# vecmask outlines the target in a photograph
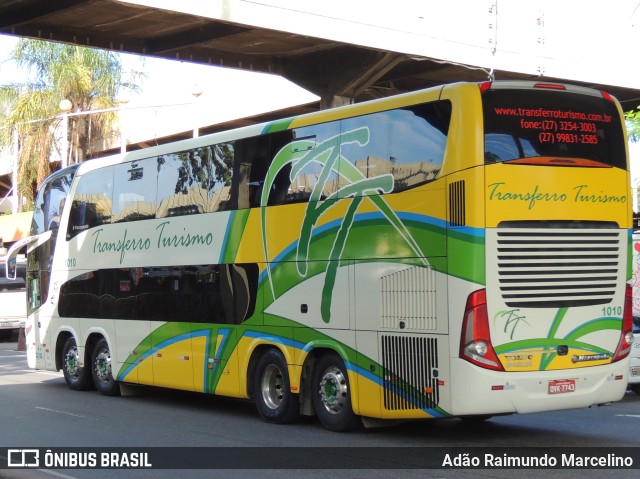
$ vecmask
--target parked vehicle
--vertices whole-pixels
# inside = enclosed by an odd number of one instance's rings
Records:
[[[26,298],[25,293],[26,279],[26,260],[24,255],[18,255],[16,263],[16,278],[13,280],[7,278],[6,269],[6,257],[0,255],[0,339],[8,339],[17,333],[20,327],[24,327],[26,316]]]
[[[630,363],[629,386],[635,393],[640,395],[640,316],[633,316],[633,325],[634,341],[630,355]]]

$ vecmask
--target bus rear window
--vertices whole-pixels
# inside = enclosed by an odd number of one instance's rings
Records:
[[[541,163],[561,165],[606,166],[627,169],[624,136],[619,113],[614,103],[601,97],[553,90],[515,90],[488,90],[483,95],[485,155],[485,164],[518,160],[531,164]]]

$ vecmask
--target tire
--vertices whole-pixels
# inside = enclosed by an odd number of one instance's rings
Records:
[[[312,401],[317,416],[322,425],[329,430],[339,432],[344,432],[358,429],[362,424],[360,418],[353,411],[351,397],[351,392],[347,370],[341,358],[334,353],[322,356],[317,362],[312,373]]]
[[[629,386],[632,391],[638,395],[640,395],[640,383],[636,384],[629,385]]]
[[[94,384],[97,390],[102,394],[108,396],[115,396],[120,394],[120,383],[113,377],[111,365],[111,357],[108,344],[105,339],[101,339],[95,346],[92,356],[91,368]]]
[[[296,421],[299,417],[299,396],[291,392],[287,364],[281,353],[275,349],[271,349],[261,356],[256,366],[253,388],[254,399],[259,413],[262,419],[269,423],[286,424]]]
[[[62,368],[65,381],[72,390],[86,390],[91,389],[93,385],[91,375],[86,365],[83,367],[80,366],[80,359],[75,339],[71,337],[64,342],[62,357]]]

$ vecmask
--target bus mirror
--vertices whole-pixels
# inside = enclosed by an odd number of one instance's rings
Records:
[[[14,255],[14,257],[10,258],[6,261],[5,268],[5,273],[7,278],[11,280],[15,280],[16,279],[17,269],[16,267],[17,263],[17,259]]]
[[[51,231],[49,231],[44,234],[31,236],[19,240],[12,245],[5,257],[5,274],[8,279],[15,280],[17,275],[17,258],[20,250],[21,250],[26,246],[28,251],[32,248],[41,244],[49,240],[51,236]]]

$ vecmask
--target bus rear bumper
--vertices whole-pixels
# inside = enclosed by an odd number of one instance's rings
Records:
[[[456,416],[515,413],[528,413],[562,409],[581,408],[620,400],[625,394],[629,371],[628,359],[607,365],[551,371],[513,372],[500,372],[481,369],[463,360],[457,358],[452,360],[452,402],[451,413]]]

